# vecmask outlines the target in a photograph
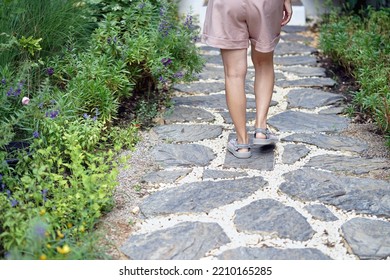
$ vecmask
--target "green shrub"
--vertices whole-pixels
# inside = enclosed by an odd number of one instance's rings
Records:
[[[69,121],[62,119],[60,115],[56,117],[47,117],[42,121],[41,126],[40,136],[36,138],[30,147],[31,155],[23,154],[18,164],[13,168],[0,168],[1,179],[0,206],[4,211],[0,219],[2,230],[0,240],[4,250],[8,252],[29,252],[35,256],[24,255],[25,258],[36,258],[42,254],[50,258],[60,258],[62,254],[58,247],[74,245],[82,241],[86,232],[92,230],[98,218],[112,207],[112,193],[117,183],[117,172],[115,166],[115,152],[106,148],[111,146],[117,149],[122,148],[125,142],[131,148],[136,140],[136,129],[127,129],[126,133],[115,130],[112,135],[107,133],[102,122],[91,118]],[[44,240],[33,252],[27,247],[31,245],[28,239],[31,221],[39,217],[46,225]],[[63,258],[72,258],[76,255],[63,254]],[[0,161],[4,161],[4,153],[0,152]],[[77,246],[70,248],[77,252]]]
[[[193,26],[191,16],[186,19],[177,19],[177,9],[173,1],[129,1],[113,0],[106,6],[93,7],[92,3],[106,3],[106,1],[93,0],[84,2],[95,11],[99,26],[89,37],[89,45],[81,45],[72,30],[63,43],[63,47],[59,53],[57,47],[53,49],[58,55],[48,57],[44,60],[40,58],[46,48],[44,36],[34,34],[23,37],[5,35],[8,41],[0,46],[4,49],[16,48],[23,53],[23,60],[20,56],[14,57],[18,63],[0,66],[0,99],[2,106],[0,110],[0,128],[3,134],[0,138],[0,217],[0,256],[10,259],[77,259],[104,258],[101,252],[95,253],[96,248],[92,247],[93,229],[99,218],[113,206],[112,193],[117,183],[116,154],[123,148],[132,149],[138,140],[137,134],[140,123],[152,118],[157,114],[161,101],[169,98],[169,90],[173,83],[194,79],[194,74],[201,70],[203,64],[195,44],[197,33]],[[12,165],[7,163],[10,153],[5,147],[12,141],[22,141],[27,142],[27,148],[19,150],[14,154],[18,162]],[[129,106],[139,112],[139,117],[135,116],[128,122],[115,122],[120,106]],[[23,96],[29,98],[28,104],[23,100]],[[116,123],[126,124],[120,127]],[[21,0],[14,3],[25,3]],[[65,20],[58,16],[59,21]]]
[[[330,56],[334,62],[338,63],[347,69],[356,80],[360,88],[358,92],[354,93],[353,105],[358,110],[371,117],[386,136],[390,138],[390,111],[389,107],[390,101],[390,36],[388,31],[390,28],[390,9],[384,9],[377,11],[369,9],[366,17],[361,17],[357,15],[347,15],[341,16],[335,13],[330,15],[326,22],[321,25],[320,46],[326,55]]]
[[[367,9],[368,7],[372,7],[378,9],[390,6],[390,2],[387,0],[348,0],[343,3],[343,6],[346,11],[350,11],[351,10],[357,12],[361,11],[363,9]]]
[[[99,26],[93,37],[96,43],[95,52],[101,55],[111,55],[115,60],[125,62],[130,82],[133,86],[132,98],[119,100],[121,104],[128,103],[140,104],[142,99],[152,107],[169,98],[167,94],[172,84],[196,79],[194,75],[203,69],[203,61],[195,44],[199,34],[190,16],[184,19],[179,19],[176,5],[171,1],[140,0],[131,2],[125,1],[101,1],[104,19],[99,22]],[[140,123],[149,122],[151,115],[145,120]],[[137,110],[138,106],[132,106]]]

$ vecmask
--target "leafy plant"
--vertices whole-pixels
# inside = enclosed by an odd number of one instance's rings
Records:
[[[322,23],[321,30],[320,43],[322,50],[336,62],[340,64],[350,72],[359,84],[360,88],[354,95],[353,103],[356,109],[361,111],[371,117],[375,122],[380,130],[389,137],[390,133],[390,114],[389,110],[390,98],[390,36],[388,32],[390,25],[390,9],[384,9],[377,11],[369,9],[364,12],[367,13],[367,17],[361,17],[357,15],[345,15],[341,17],[339,14],[334,13],[330,15],[326,22]]]
[[[0,256],[11,259],[77,259],[102,258],[106,256],[94,254],[91,240],[94,227],[99,218],[113,206],[112,194],[117,183],[117,154],[122,148],[133,149],[138,140],[138,129],[144,123],[148,123],[158,113],[160,106],[169,102],[169,92],[173,83],[194,79],[194,74],[202,69],[203,64],[196,46],[197,32],[191,18],[178,19],[176,4],[172,1],[139,0],[135,1],[110,0],[64,1],[36,1],[19,0],[15,1],[1,1],[0,11],[2,16],[8,11],[12,20],[5,22],[1,17],[0,26],[7,26],[1,35],[0,48],[6,51],[1,53],[0,80],[0,176]],[[28,143],[29,150],[21,150],[16,153],[18,162],[12,166],[6,163],[9,153],[4,147],[13,140],[22,140]],[[78,36],[87,30],[90,13],[94,13],[97,23],[86,44]],[[129,108],[131,119],[118,119],[119,114]],[[35,18],[44,17],[49,10],[54,12],[41,22]],[[34,27],[30,33],[26,31],[25,21]],[[64,33],[52,34],[60,25]]]
[[[33,38],[41,40],[40,45],[42,49],[39,55],[44,56],[52,55],[61,50],[62,47],[67,41],[70,36],[83,40],[83,38],[88,38],[88,34],[92,31],[91,19],[85,5],[77,5],[78,1],[73,0],[69,1],[57,0],[37,0],[33,1],[27,0],[16,0],[12,1],[0,0],[0,30],[4,33],[13,36],[19,40],[25,38]],[[16,47],[15,48],[0,52],[0,66],[4,66],[7,64],[17,64],[22,60]],[[3,36],[0,39],[0,44],[7,43],[7,38]]]

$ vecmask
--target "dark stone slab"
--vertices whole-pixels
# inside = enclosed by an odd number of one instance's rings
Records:
[[[270,118],[268,122],[270,125],[276,128],[281,131],[304,132],[328,132],[344,130],[348,127],[348,119],[343,117],[332,115],[321,115],[301,112],[293,111],[289,110],[278,114]]]
[[[375,215],[390,218],[390,183],[386,181],[380,180],[342,176],[334,174],[329,172],[316,170],[309,168],[304,168],[291,172],[284,175],[285,182],[280,185],[280,190],[294,199],[306,201],[317,201],[333,205],[346,211],[354,211],[357,213]]]
[[[184,93],[189,93],[191,94],[196,93],[207,94],[220,92],[225,90],[225,84],[222,82],[192,82],[194,83],[177,84],[173,86],[173,90]]]
[[[325,69],[324,68],[316,67],[310,67],[296,66],[292,66],[290,67],[280,67],[279,70],[286,72],[302,77],[326,77]]]
[[[219,225],[215,223],[187,222],[183,222],[171,228],[141,235],[134,235],[129,238],[121,248],[121,251],[131,259],[136,260],[197,260],[205,256],[208,251],[215,249],[230,242],[230,240]]]
[[[180,106],[175,106],[172,110],[165,113],[163,118],[164,118],[164,123],[169,124],[177,122],[211,122],[215,120],[215,118],[213,114],[203,109],[199,108],[188,107]]]
[[[162,144],[155,147],[152,152],[152,155],[157,163],[158,163],[163,167],[179,166],[180,167],[205,166],[209,164],[212,159],[216,158],[214,152],[209,148],[202,145],[192,144]]]
[[[297,161],[309,154],[310,150],[305,146],[303,145],[299,145],[289,144],[284,147],[284,151],[282,157],[282,162],[285,164],[293,164]]]
[[[320,148],[332,150],[357,152],[360,153],[368,149],[368,144],[362,141],[355,138],[348,137],[336,135],[329,135],[317,133],[312,134],[304,133],[296,133],[283,138],[282,141],[293,142],[300,142],[316,146]]]
[[[208,64],[219,65],[223,65],[222,59],[221,55],[205,55],[201,56],[205,59],[206,66]]]
[[[247,93],[254,94],[254,81],[246,80],[245,85],[245,92]]]
[[[173,97],[172,100],[176,106],[181,105],[197,107],[201,107],[217,109],[223,109],[221,110],[227,109],[225,94],[212,94],[214,95],[204,96],[191,96],[177,97]],[[255,106],[255,103],[253,102],[252,106]],[[251,103],[247,104],[250,105]]]
[[[275,50],[275,54],[278,55],[286,55],[305,54],[312,54],[318,51],[314,48],[300,43],[294,42],[281,42],[276,46]]]
[[[346,241],[352,250],[353,253],[361,259],[371,259],[369,260],[385,259],[390,256],[390,223],[385,221],[373,220],[362,218],[354,218],[343,224],[341,228],[343,232]]]
[[[348,106],[342,105],[336,105],[338,106],[333,106],[329,108],[325,109],[322,110],[317,113],[321,114],[331,114],[335,115],[340,114],[344,114],[347,107]]]
[[[277,65],[289,66],[296,65],[317,66],[317,60],[315,57],[311,56],[286,56],[282,57],[275,57],[274,59],[274,63]]]
[[[144,176],[143,175],[142,181],[153,184],[164,183],[173,183],[177,181],[178,179],[183,177],[189,174],[192,170],[193,169],[184,169],[180,170],[162,170],[154,172],[149,173]]]
[[[220,112],[220,114],[223,118],[226,124],[233,124],[233,122],[230,114],[227,110],[226,112]],[[255,100],[252,98],[247,98],[247,108],[250,109],[255,109]],[[256,112],[252,111],[253,112],[248,111],[247,110],[246,115],[247,120],[254,120],[256,116]],[[279,102],[273,101],[271,101],[270,107],[276,106],[278,103]]]
[[[246,75],[246,81],[248,84],[248,81],[252,83],[252,84],[254,83],[256,74],[255,69],[253,66],[248,66],[248,71]],[[276,72],[275,73],[275,79],[279,80],[281,79],[285,79],[286,77],[282,74],[284,73]],[[276,68],[275,70],[277,70]],[[274,92],[275,94],[275,91]]]
[[[286,77],[283,73],[277,72],[275,72],[275,80],[282,80],[286,78]]]
[[[305,36],[293,33],[287,33],[289,34],[282,35],[281,38],[285,41],[292,42],[296,42],[309,43],[313,41],[313,38],[312,38]]]
[[[313,77],[308,78],[299,79],[291,80],[280,80],[276,81],[275,85],[283,88],[296,87],[332,87],[337,84],[335,83],[337,82],[330,78]]]
[[[244,177],[249,175],[245,172],[223,171],[225,170],[215,170],[205,169],[203,173],[203,179],[230,179],[238,177]]]
[[[320,204],[316,204],[318,205],[309,205],[304,207],[304,209],[308,211],[313,217],[315,219],[328,222],[329,221],[335,221],[339,219],[325,206]]]
[[[247,81],[251,81],[252,83],[254,82],[255,72],[254,68],[252,67],[248,67],[248,69],[246,79]]]
[[[199,75],[200,79],[206,80],[208,79],[219,80],[223,80],[224,82],[224,68],[222,67],[218,67],[206,66],[203,70]]]
[[[308,27],[306,26],[291,25],[287,25],[282,27],[282,31],[288,33],[296,33],[303,32],[308,30]]]
[[[204,46],[200,46],[201,53],[202,52],[218,52],[219,54],[220,50],[219,48],[215,48],[207,45],[202,45]]]
[[[225,94],[214,94],[206,96],[189,96],[177,97],[173,97],[172,100],[176,106],[185,105],[185,106],[200,107],[216,109],[223,110],[227,109],[226,100]],[[247,109],[256,109],[255,98],[247,96]],[[270,106],[275,106],[278,102],[272,101]]]
[[[193,213],[208,212],[215,208],[232,203],[235,201],[239,201],[251,195],[258,190],[267,185],[266,181],[261,177],[248,178],[222,181],[211,181],[197,182],[184,184],[179,187],[171,188],[158,191],[145,198],[140,208],[143,215],[147,218],[160,215],[167,215],[177,213]]]
[[[174,142],[175,143],[182,142],[186,143],[200,141],[206,139],[213,139],[221,135],[222,131],[222,126],[216,125],[198,125],[176,124],[172,124],[170,125],[164,125],[155,127],[152,129],[159,137],[161,139]]]
[[[313,236],[314,231],[310,225],[303,216],[292,207],[286,206],[276,200],[270,199],[264,199],[255,201],[240,209],[236,210],[234,222],[238,231],[247,232],[252,232],[269,235],[277,233],[277,237],[300,241],[308,240]]]
[[[372,171],[381,170],[390,170],[390,160],[383,158],[371,158],[357,157],[337,155],[321,155],[311,158],[305,166],[310,167],[318,168],[335,172],[342,172],[353,175],[358,175],[368,173]]]
[[[221,260],[330,260],[330,258],[319,250],[310,248],[298,249],[288,249],[266,248],[255,248],[241,247],[226,251],[216,257]]]
[[[223,118],[225,123],[228,124],[233,124],[233,121],[231,117],[230,112],[220,112],[220,114]],[[246,115],[246,117],[247,121],[254,120],[256,116],[256,113],[254,112],[248,112],[247,110]]]
[[[228,151],[226,151],[226,155],[225,160],[223,166],[225,168],[239,168],[248,169],[265,170],[270,171],[274,169],[275,155],[274,157],[275,151],[275,146],[269,145],[261,147],[255,147],[257,146],[252,147],[252,156],[247,159],[238,159]],[[229,135],[229,140],[236,137],[234,133]],[[250,135],[250,141],[253,142],[253,135]]]
[[[290,90],[287,96],[288,108],[300,108],[313,109],[319,107],[331,105],[342,102],[346,99],[341,95],[323,91],[315,89],[311,89],[305,88],[307,89],[298,89]]]

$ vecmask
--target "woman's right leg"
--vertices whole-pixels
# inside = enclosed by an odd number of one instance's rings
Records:
[[[256,111],[255,128],[267,129],[267,119],[269,108],[272,98],[274,86],[274,79],[275,79],[273,58],[274,54],[273,52],[263,53],[255,50],[254,46],[252,44],[252,52],[251,56],[252,60],[255,70],[255,78],[254,87],[256,102]],[[261,133],[257,133],[256,136],[258,138],[265,138],[266,136]]]

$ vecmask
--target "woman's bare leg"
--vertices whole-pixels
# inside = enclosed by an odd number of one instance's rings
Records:
[[[274,52],[265,53],[257,52],[252,44],[252,49],[251,56],[252,60],[255,70],[255,77],[254,88],[256,100],[256,114],[255,127],[260,128],[267,129],[267,119],[269,107],[271,102],[273,93],[275,76],[274,71],[274,65],[273,60]],[[257,132],[256,137],[261,138],[265,138],[265,135]]]
[[[222,49],[221,51],[223,63],[224,64],[225,80],[226,101],[237,135],[237,140],[239,144],[248,144],[249,142],[246,126],[246,106],[245,83],[247,68],[247,49],[230,50]],[[243,152],[248,150],[246,149],[242,149]]]

